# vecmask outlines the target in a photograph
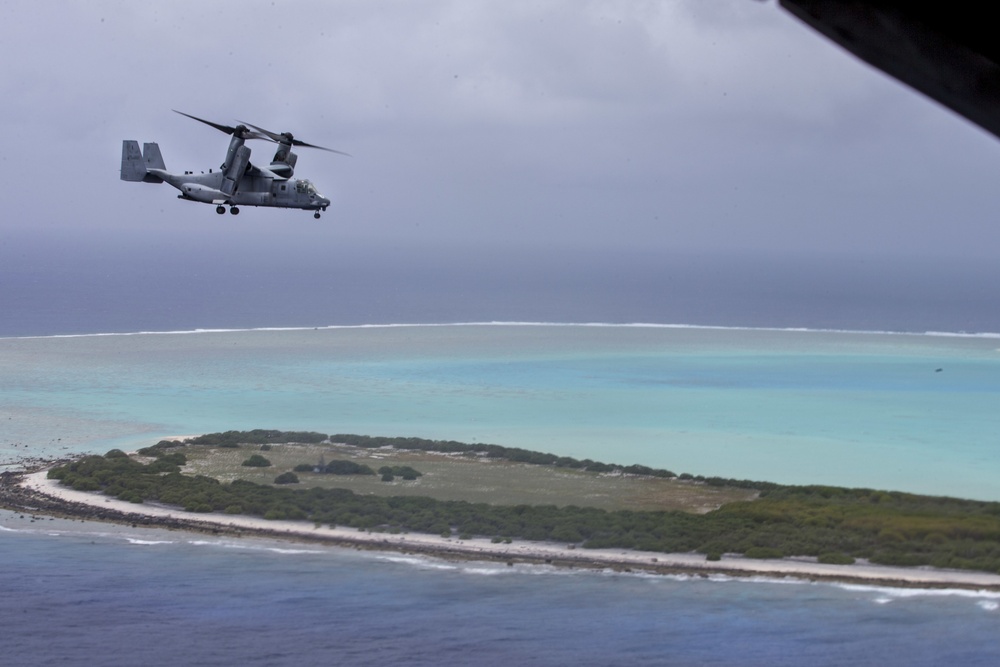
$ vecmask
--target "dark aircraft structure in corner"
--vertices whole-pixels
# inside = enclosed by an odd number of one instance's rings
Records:
[[[996,136],[1000,136],[1000,43],[996,38],[994,8],[991,3],[968,0],[953,0],[947,3],[906,0],[778,0],[781,6],[799,19],[861,59],[940,103]]]

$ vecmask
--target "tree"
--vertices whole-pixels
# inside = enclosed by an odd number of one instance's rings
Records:
[[[274,481],[275,484],[298,484],[299,480],[298,476],[293,472],[286,472],[277,476]]]
[[[253,454],[241,464],[242,466],[253,467],[269,467],[272,465],[269,460],[259,454]]]

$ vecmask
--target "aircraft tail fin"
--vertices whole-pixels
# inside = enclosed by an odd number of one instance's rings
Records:
[[[157,143],[144,143],[144,152],[140,150],[138,142],[133,140],[123,140],[120,178],[125,181],[158,183],[163,181],[160,177],[149,173],[148,169],[156,169],[165,170],[164,162]]]
[[[142,181],[146,174],[146,169],[140,149],[137,141],[124,139],[122,149],[121,176],[121,180],[128,181]]]
[[[147,169],[155,169],[166,170],[165,164],[161,154],[157,143],[145,143],[143,147],[143,157]]]

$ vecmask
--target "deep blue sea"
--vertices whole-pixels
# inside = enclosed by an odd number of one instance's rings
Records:
[[[2,516],[0,534],[4,594],[0,599],[5,664],[207,665],[398,664],[435,665],[804,665],[995,665],[1000,653],[997,628],[1000,594],[916,591],[822,584],[660,577],[483,564],[439,562],[395,554],[380,554],[264,541],[212,539],[180,533]]]
[[[793,258],[613,257],[474,259],[349,255],[314,248],[270,253],[236,242],[226,255],[217,244],[104,244],[5,238],[0,247],[0,460],[150,444],[163,435],[258,427],[436,437],[514,445],[619,463],[641,463],[699,474],[878,487],[1000,500],[1000,468],[1000,270],[986,265]],[[259,540],[236,540],[0,513],[0,622],[4,664],[402,664],[995,665],[1000,661],[1000,594],[717,579],[691,579],[449,562]],[[537,324],[455,325],[499,321]]]

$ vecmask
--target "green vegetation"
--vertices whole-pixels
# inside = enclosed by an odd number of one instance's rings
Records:
[[[808,556],[827,562],[848,562],[860,558],[891,565],[922,565],[1000,572],[1000,504],[881,491],[815,486],[800,487],[764,485],[757,500],[732,502],[701,515],[678,511],[609,511],[595,507],[515,504],[501,505],[426,497],[359,495],[345,488],[290,489],[238,479],[226,484],[202,475],[181,475],[178,461],[184,454],[171,447],[154,448],[158,458],[147,464],[122,456],[90,456],[52,470],[48,475],[77,490],[99,491],[134,502],[154,501],[196,512],[242,513],[272,519],[288,519],[382,531],[412,531],[432,534],[557,541],[592,548],[629,548],[665,552],[699,552],[714,560],[726,552],[761,558]]]
[[[300,480],[297,475],[293,472],[286,472],[277,476],[274,480],[274,484],[282,485],[283,484],[298,484]]]
[[[243,461],[242,466],[247,467],[269,467],[273,464],[268,459],[258,454],[253,454],[247,459]]]
[[[461,500],[493,504],[574,505],[614,510],[676,510],[704,513],[730,502],[757,498],[758,491],[659,477],[599,473],[553,466],[510,462],[501,459],[417,450],[398,450],[390,448],[364,449],[342,444],[321,443],[317,444],[275,445],[267,457],[273,463],[273,468],[247,468],[240,465],[244,459],[257,451],[258,445],[243,445],[236,449],[190,446],[183,450],[189,458],[184,472],[214,477],[225,483],[240,479],[270,485],[275,475],[288,470],[298,473],[304,487],[346,488],[363,495],[421,495],[443,500]],[[377,471],[383,467],[409,467],[422,474],[414,480],[402,480],[394,476],[392,484],[380,480],[383,475],[340,475],[318,474],[329,459],[345,459],[369,466]]]
[[[828,552],[830,553],[820,554],[817,562],[827,564],[848,565],[856,563],[856,559],[846,554],[838,552]]]
[[[411,437],[382,437],[347,434],[327,435],[315,432],[285,431],[257,429],[248,431],[230,431],[206,434],[181,441],[163,441],[152,447],[140,451],[144,456],[148,450],[194,445],[228,448],[236,448],[248,444],[316,444],[325,442],[345,444],[354,447],[373,450],[387,448],[403,451],[418,451],[456,454],[496,461],[504,461],[599,473],[609,473],[697,482],[714,487],[726,487],[761,491],[778,488],[777,483],[710,477],[685,473],[678,475],[666,469],[656,469],[638,464],[624,466],[585,459],[581,460],[570,457],[492,444],[468,443],[446,440],[434,440]]]
[[[159,457],[167,454],[169,450],[184,447],[185,443],[181,441],[167,440],[161,440],[155,445],[138,450],[138,454],[142,456],[153,457]]]
[[[313,432],[302,432],[256,429],[249,431],[229,431],[222,433],[212,433],[185,440],[183,444],[202,445],[221,447],[237,447],[241,444],[256,444],[315,443],[322,442],[327,439],[327,435]]]
[[[374,475],[375,471],[369,466],[351,461],[347,460],[332,460],[322,469],[326,474],[343,475]]]
[[[589,459],[579,460],[568,457],[522,449],[489,444],[472,444],[453,441],[432,440],[412,437],[378,437],[347,434],[336,434],[328,436],[330,441],[370,449],[388,447],[401,450],[415,450],[480,455],[488,458],[540,465],[552,465],[566,468],[587,470],[593,472],[608,472],[619,470],[627,474],[637,474],[664,477],[676,477],[673,472],[636,465],[622,467],[593,461]]]
[[[409,466],[383,466],[378,469],[378,473],[382,476],[380,481],[387,482],[393,481],[396,476],[400,477],[405,481],[414,481],[423,474]]]

